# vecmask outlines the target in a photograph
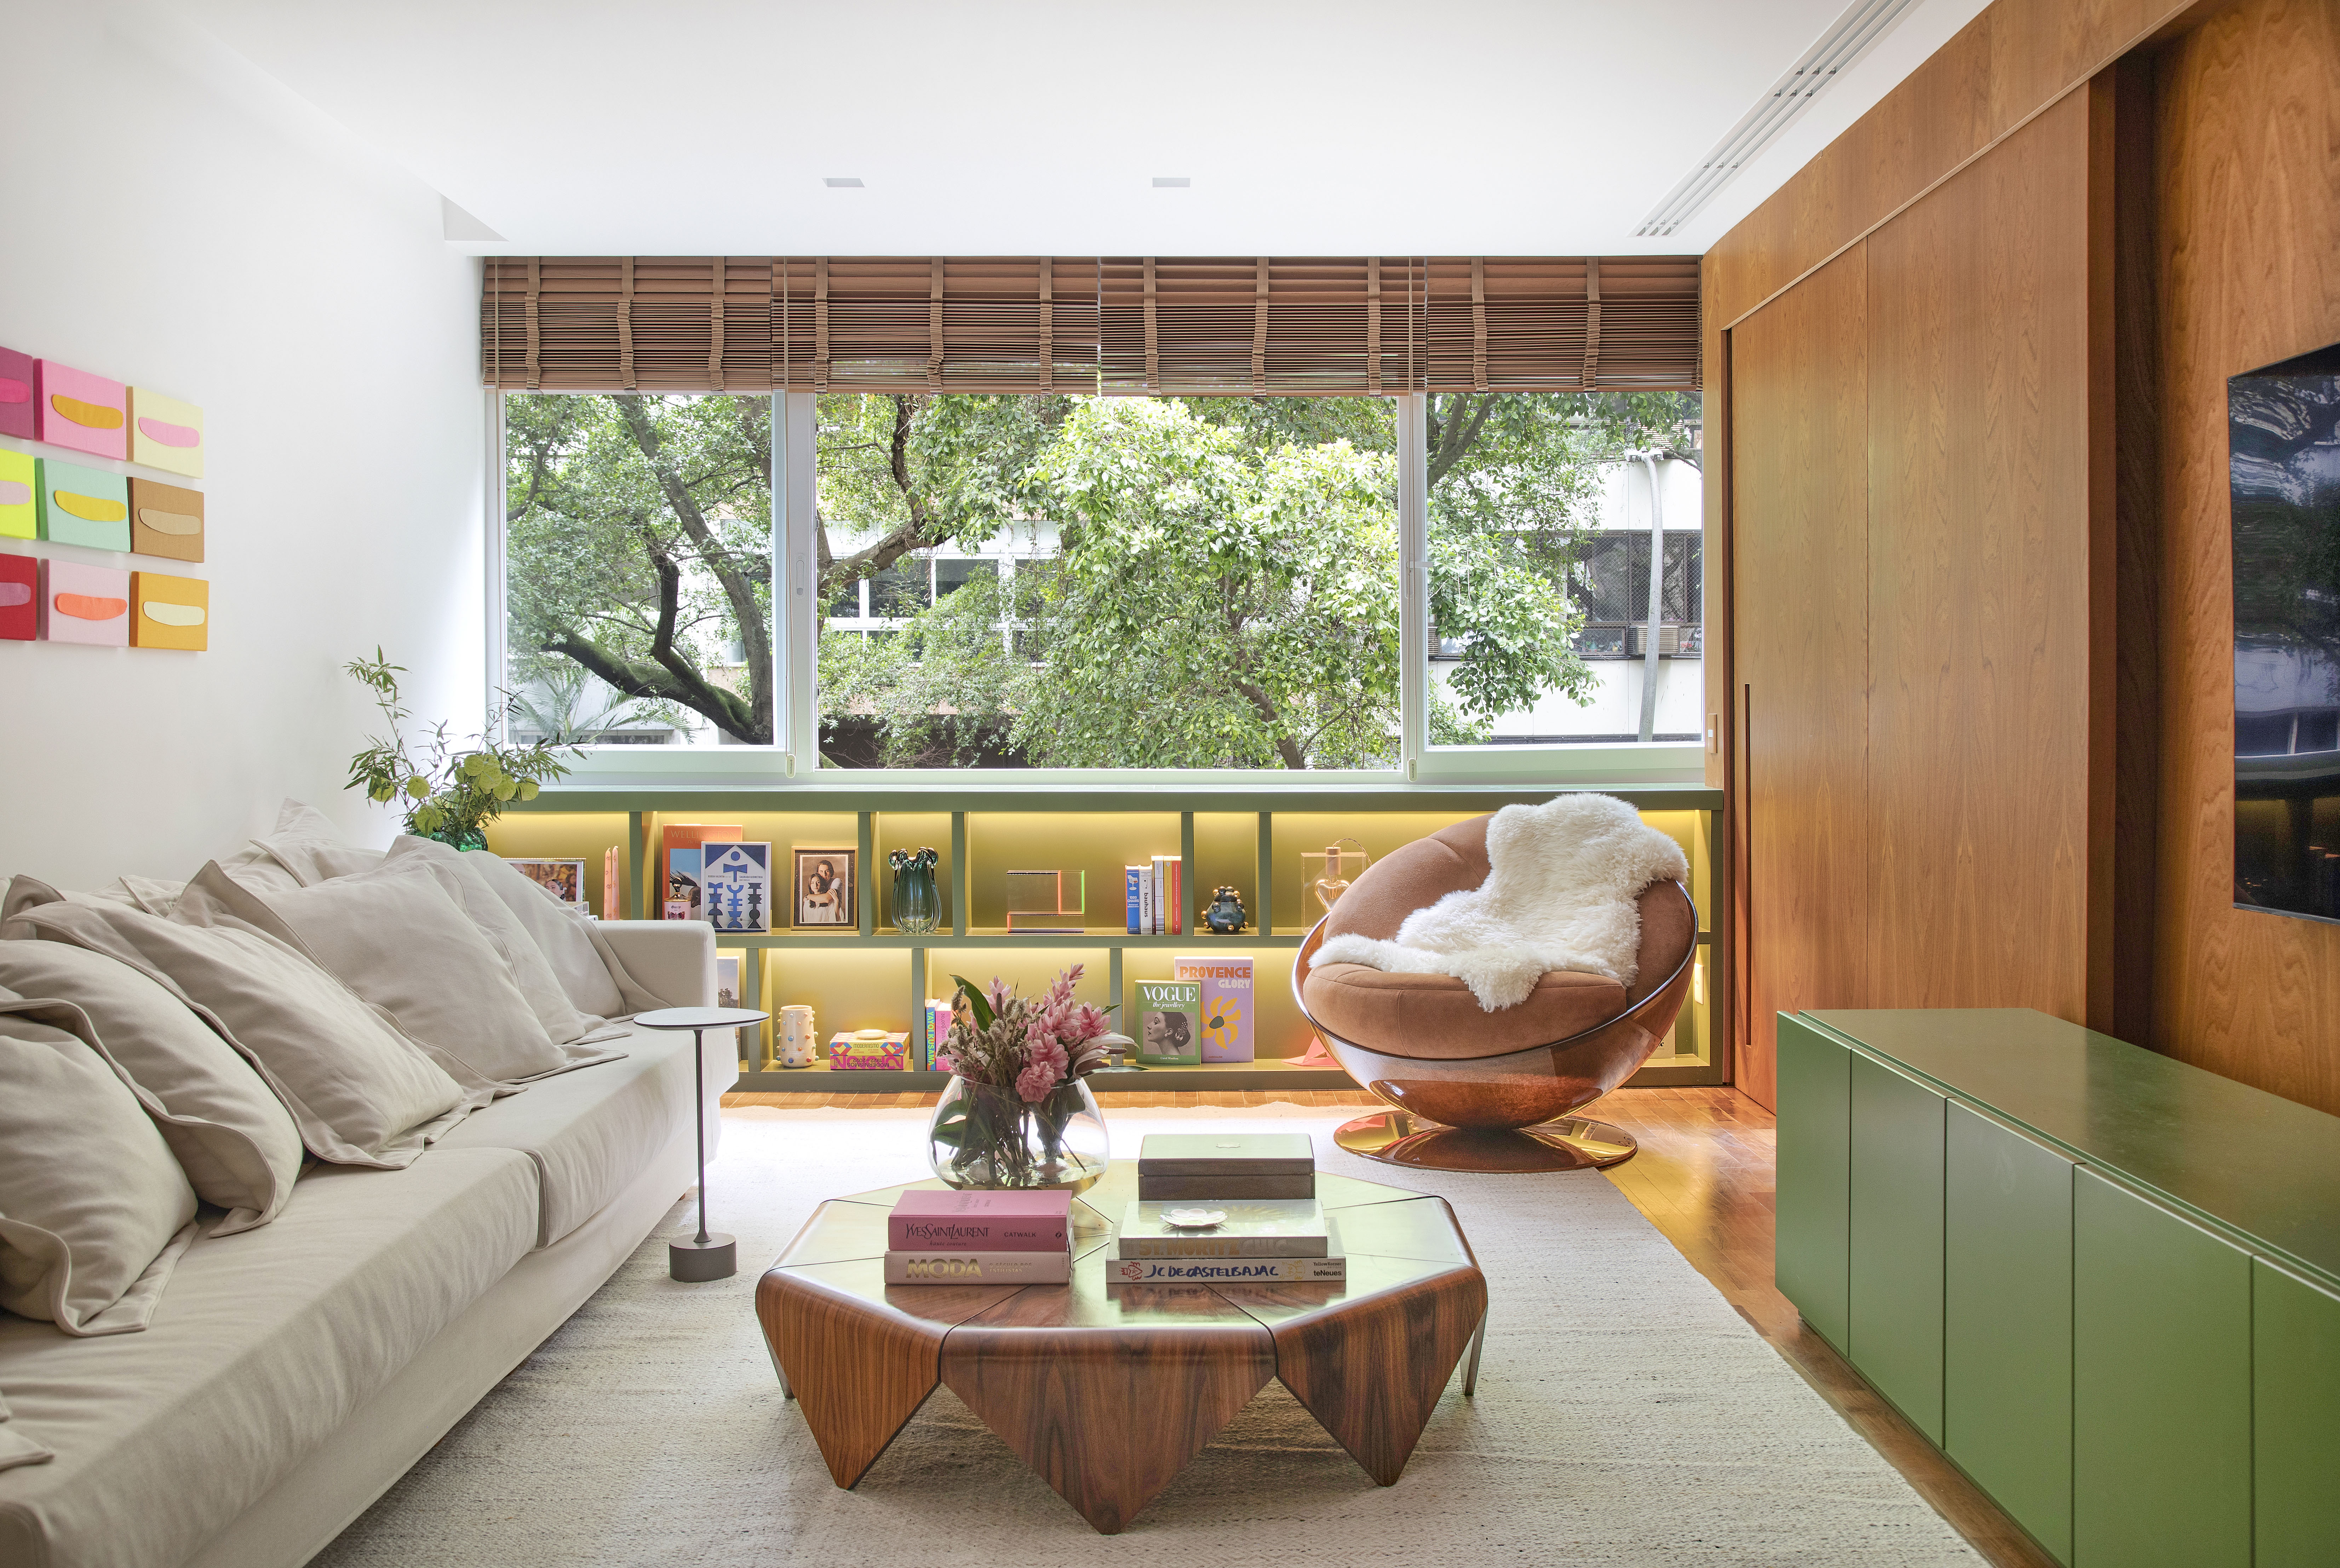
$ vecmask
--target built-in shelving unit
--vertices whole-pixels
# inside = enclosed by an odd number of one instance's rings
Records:
[[[586,857],[595,909],[601,908],[603,852],[619,847],[621,912],[637,919],[653,912],[653,860],[663,825],[736,822],[748,840],[773,843],[776,911],[790,906],[781,894],[791,845],[857,849],[857,924],[851,929],[719,935],[719,951],[740,956],[743,997],[771,1011],[786,1001],[811,1001],[823,1035],[863,1026],[910,1031],[917,1050],[926,998],[947,994],[954,971],[982,981],[999,974],[1029,990],[1075,962],[1086,966],[1082,994],[1100,1005],[1126,1001],[1132,980],[1169,977],[1174,958],[1217,952],[1254,956],[1254,1062],[1145,1070],[1127,1088],[1297,1090],[1346,1085],[1338,1068],[1290,1066],[1313,1040],[1290,995],[1290,962],[1319,912],[1301,906],[1299,853],[1347,837],[1376,858],[1454,821],[1559,793],[1550,788],[1324,784],[1298,787],[1126,784],[1101,787],[985,779],[944,786],[878,777],[848,785],[821,779],[772,786],[559,784],[506,814],[490,833],[498,853]],[[1704,929],[1726,901],[1710,845],[1720,792],[1685,784],[1611,788],[1684,844]],[[1652,1059],[1635,1083],[1720,1082],[1718,997],[1707,983],[1714,932],[1701,929],[1699,977],[1668,1052]],[[1007,932],[1003,873],[1013,868],[1086,871],[1088,922],[1081,932]],[[1187,935],[1132,935],[1122,923],[1122,866],[1175,853],[1181,865]],[[941,1073],[778,1069],[768,1028],[748,1045],[741,1088],[800,1090],[815,1073],[822,1089],[878,1093],[942,1086]],[[934,845],[950,917],[945,928],[914,935],[889,925],[887,852]],[[1235,886],[1254,923],[1234,938],[1192,930],[1217,886]]]

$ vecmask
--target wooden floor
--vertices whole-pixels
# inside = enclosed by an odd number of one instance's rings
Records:
[[[2055,1568],[2054,1561],[1944,1457],[1825,1343],[1804,1326],[1794,1307],[1774,1287],[1772,1269],[1775,1136],[1773,1118],[1752,1100],[1729,1088],[1619,1090],[1584,1112],[1633,1132],[1641,1151],[1605,1174],[1727,1298],[1745,1319],[1996,1568]],[[1357,1092],[1101,1093],[1105,1109],[1291,1103],[1317,1107],[1366,1106]],[[867,1109],[931,1105],[934,1094],[749,1093],[725,1094],[723,1104],[805,1109],[826,1105]]]

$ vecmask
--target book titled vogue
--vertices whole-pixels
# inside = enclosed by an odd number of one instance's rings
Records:
[[[1106,1263],[1107,1284],[1227,1284],[1305,1282],[1345,1283],[1345,1256],[1318,1257],[1178,1258],[1116,1258]]]

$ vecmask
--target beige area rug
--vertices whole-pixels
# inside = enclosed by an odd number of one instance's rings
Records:
[[[1133,1155],[1142,1135],[1219,1119],[1314,1134],[1322,1168],[1448,1197],[1491,1277],[1492,1320],[1477,1396],[1462,1398],[1457,1376],[1398,1484],[1380,1488],[1273,1382],[1119,1537],[1099,1537],[947,1390],[938,1390],[854,1492],[833,1486],[799,1415],[781,1395],[752,1311],[756,1277],[821,1198],[922,1177],[924,1111],[729,1109],[709,1183],[714,1226],[738,1235],[743,1272],[731,1281],[680,1286],[666,1278],[663,1235],[645,1244],[601,1291],[316,1560],[321,1568],[548,1568],[554,1564],[657,1564],[692,1568],[1012,1563],[1023,1568],[1184,1561],[1235,1568],[1312,1560],[1335,1564],[1933,1565],[1981,1559],[1771,1350],[1611,1184],[1596,1173],[1495,1178],[1394,1171],[1338,1152],[1329,1135],[1348,1112],[1289,1107],[1108,1112],[1117,1151]]]

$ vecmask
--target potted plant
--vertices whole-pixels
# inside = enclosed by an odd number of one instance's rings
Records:
[[[578,749],[540,743],[523,747],[497,743],[486,733],[472,737],[469,745],[450,739],[443,720],[423,734],[418,746],[410,744],[402,726],[411,715],[401,704],[398,678],[405,667],[390,666],[378,646],[374,659],[350,662],[345,670],[372,691],[389,733],[387,737],[374,736],[351,760],[347,788],[362,788],[377,803],[403,802],[407,832],[464,850],[488,848],[484,829],[511,801],[535,799],[543,781],[562,778],[570,770],[560,754]]]
[[[1109,1063],[1107,1013],[1072,998],[1084,966],[1064,970],[1040,999],[1026,999],[996,978],[987,993],[957,975],[953,1020],[945,1042],[953,1075],[937,1107],[929,1132],[929,1161],[938,1177],[953,1188],[1085,1189],[1104,1176],[1109,1154],[1109,1137],[1086,1078]]]

